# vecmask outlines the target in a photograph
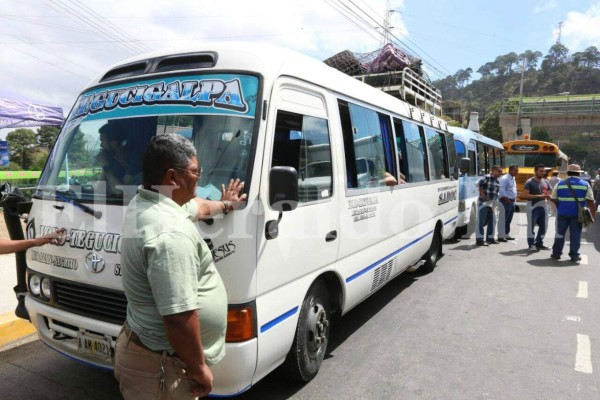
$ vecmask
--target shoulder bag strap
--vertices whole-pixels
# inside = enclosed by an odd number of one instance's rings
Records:
[[[570,184],[569,179],[568,181],[568,177],[565,181],[570,190],[573,197],[575,198],[578,208],[581,208],[581,205],[575,191]]]

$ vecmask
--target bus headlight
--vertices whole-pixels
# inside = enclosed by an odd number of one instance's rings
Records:
[[[31,293],[35,296],[39,296],[41,292],[41,278],[37,275],[31,275],[29,281],[29,288]]]
[[[49,278],[45,277],[44,276],[41,280],[41,292],[43,296],[47,299],[51,299],[51,283]]]

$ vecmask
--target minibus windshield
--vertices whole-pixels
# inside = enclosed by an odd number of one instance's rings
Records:
[[[144,150],[154,135],[168,133],[178,134],[187,138],[194,144],[202,173],[197,185],[197,196],[217,201],[221,196],[221,186],[236,178],[247,182],[252,155],[257,79],[253,77],[233,78],[228,75],[222,82],[226,84],[237,81],[240,96],[236,98],[235,93],[229,92],[223,102],[226,106],[214,104],[221,93],[213,93],[202,100],[200,96],[206,76],[201,79],[177,78],[150,83],[153,87],[149,96],[142,92],[139,96],[142,100],[138,107],[116,107],[91,114],[85,107],[91,110],[102,100],[97,100],[98,93],[104,93],[104,104],[109,103],[111,89],[83,94],[80,98],[61,133],[45,167],[35,197],[82,203],[117,204],[127,204],[136,193],[142,181],[142,161]],[[180,98],[171,92],[168,104],[150,105],[151,100],[159,99],[157,87],[162,87],[163,96],[170,85]],[[121,90],[114,96],[127,100],[127,96],[121,94],[129,90],[129,98],[134,99],[135,93],[146,81],[112,90]],[[224,88],[214,89],[216,80],[211,76],[211,91]],[[185,87],[196,81],[196,91]],[[233,108],[243,103],[243,110]]]

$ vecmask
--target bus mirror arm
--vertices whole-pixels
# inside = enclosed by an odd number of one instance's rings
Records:
[[[461,174],[467,174],[470,169],[470,165],[471,161],[469,158],[465,157],[460,159],[459,169]]]

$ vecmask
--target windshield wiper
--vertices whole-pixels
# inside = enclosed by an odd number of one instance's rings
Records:
[[[88,214],[93,216],[99,220],[102,216],[102,212],[94,210],[90,207],[74,199],[67,197],[66,195],[68,192],[61,193],[57,191],[55,195],[56,200],[65,202],[70,204]]]

